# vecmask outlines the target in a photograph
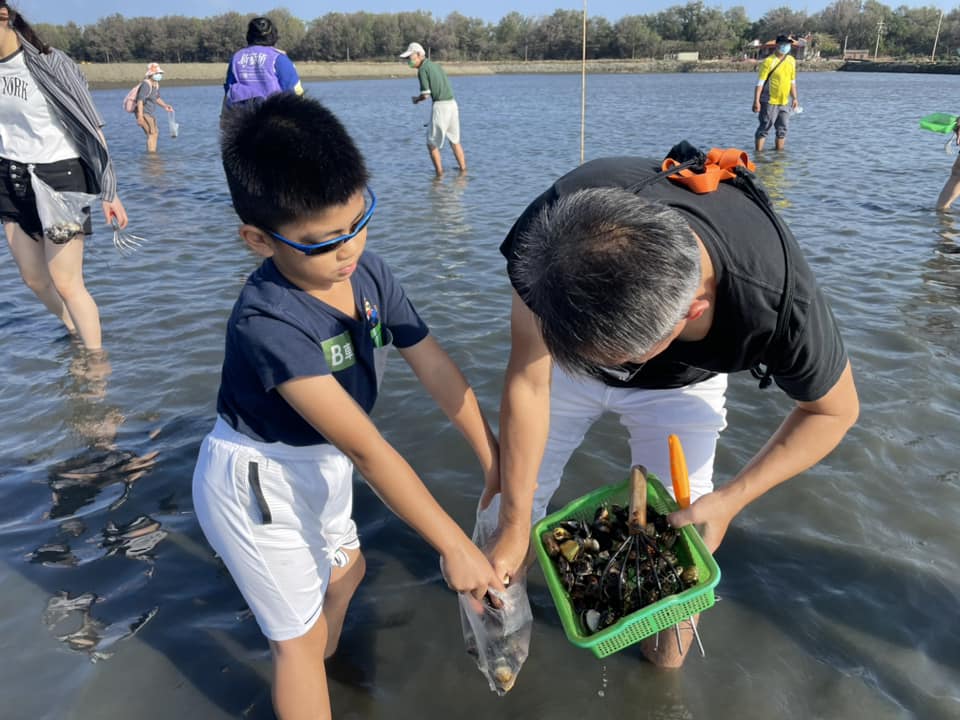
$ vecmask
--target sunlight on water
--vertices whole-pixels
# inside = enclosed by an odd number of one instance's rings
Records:
[[[760,500],[737,519],[717,557],[723,571],[719,603],[701,619],[707,658],[692,657],[680,674],[655,673],[632,649],[600,661],[567,643],[538,570],[529,586],[536,620],[530,657],[510,695],[497,700],[464,652],[454,597],[442,585],[435,555],[358,483],[355,511],[370,568],[347,620],[341,651],[330,666],[332,699],[339,718],[448,718],[470,707],[479,719],[616,716],[635,706],[658,718],[943,718],[959,716],[960,638],[954,620],[960,588],[955,520],[960,499],[956,444],[960,416],[960,222],[933,212],[933,202],[950,168],[939,137],[916,129],[916,119],[958,91],[956,76],[804,74],[800,75],[805,113],[794,119],[786,153],[758,158],[758,174],[807,253],[844,331],[862,399],[861,421],[838,450],[819,466]],[[120,105],[124,90],[96,91],[133,232],[147,240],[139,251],[123,257],[112,248],[109,229],[99,227],[86,256],[87,281],[100,306],[110,362],[91,365],[23,286],[9,256],[0,265],[0,320],[6,381],[0,389],[0,551],[0,625],[5,646],[18,652],[18,670],[0,678],[0,696],[18,700],[9,717],[126,718],[203,717],[270,718],[269,654],[252,618],[195,524],[189,482],[199,442],[212,424],[226,316],[255,259],[240,243],[218,156],[219,87],[169,87],[164,97],[177,107],[178,138],[161,135],[158,157],[145,157],[142,134]],[[579,159],[579,76],[460,77],[455,80],[470,173],[432,181],[420,108],[409,104],[413,79],[309,84],[351,129],[368,160],[379,203],[367,246],[388,259],[433,331],[466,372],[494,421],[509,343],[509,288],[497,246],[523,207]],[[675,143],[752,147],[752,75],[589,76],[586,155],[638,154],[661,157]],[[407,370],[395,359],[375,414],[377,422],[459,521],[469,529],[482,479],[469,451]],[[786,399],[744,377],[731,381],[729,428],[721,440],[716,478],[723,483],[757,450],[789,407]],[[557,503],[624,476],[629,457],[620,427],[606,418],[597,425],[571,463]]]

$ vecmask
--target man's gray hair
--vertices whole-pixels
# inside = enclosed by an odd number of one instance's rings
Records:
[[[545,343],[559,365],[572,372],[593,374],[598,365],[612,365],[645,355],[684,318],[700,284],[700,248],[687,222],[679,212],[661,203],[646,201],[621,187],[586,188],[565,196],[542,208],[520,236],[517,282],[524,300],[539,319]]]

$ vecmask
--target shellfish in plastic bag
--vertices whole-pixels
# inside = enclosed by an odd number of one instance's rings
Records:
[[[505,593],[489,591],[502,607],[495,607],[487,597],[482,603],[482,613],[478,613],[476,601],[468,594],[462,593],[458,595],[462,627],[467,653],[475,659],[479,670],[487,679],[491,690],[502,696],[512,688],[529,651],[533,617],[526,589],[526,572],[512,578]],[[483,550],[489,543],[497,527],[500,498],[498,494],[486,509],[478,509],[476,524],[472,538],[474,543]]]
[[[37,212],[46,238],[56,244],[63,244],[82,232],[88,217],[90,203],[99,197],[95,194],[70,191],[57,191],[36,175],[35,166],[31,164],[27,166],[36,200]]]

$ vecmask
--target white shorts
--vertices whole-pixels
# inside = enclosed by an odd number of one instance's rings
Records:
[[[347,557],[343,550],[360,547],[356,526],[352,518],[352,462],[333,445],[294,447],[279,443],[259,443],[234,430],[219,416],[214,429],[203,440],[193,478],[193,502],[199,522],[209,543],[224,562],[266,637],[277,642],[298,637],[309,631],[320,615],[332,567],[346,565]]]
[[[427,143],[430,148],[442,148],[446,139],[455,144],[460,144],[460,133],[458,105],[455,100],[433,101],[431,120],[427,135]]]
[[[545,517],[547,506],[560,483],[565,465],[595,421],[606,411],[615,412],[630,435],[631,464],[641,464],[661,480],[665,488],[673,495],[669,461],[668,436],[675,433],[680,438],[688,468],[692,501],[713,490],[713,466],[719,433],[726,427],[725,393],[727,385],[727,375],[718,375],[706,381],[682,388],[658,390],[612,387],[589,377],[571,377],[554,365],[550,397],[551,409],[548,441],[538,475],[538,486],[535,492],[532,521],[536,522]],[[628,468],[624,468],[623,476],[628,475]],[[614,478],[604,485],[620,479]]]

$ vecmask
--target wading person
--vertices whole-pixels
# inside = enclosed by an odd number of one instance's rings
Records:
[[[174,108],[161,99],[159,86],[164,74],[159,64],[154,62],[148,64],[146,74],[138,89],[136,97],[136,122],[146,135],[147,151],[152,153],[157,151],[159,132],[158,125],[155,115],[155,107],[159,106],[168,112],[173,112]]]
[[[289,93],[281,93],[226,114],[222,139],[223,164],[243,240],[264,261],[248,279],[228,321],[216,425],[203,441],[193,479],[193,498],[199,522],[209,542],[223,560],[270,643],[273,656],[274,706],[280,718],[331,718],[324,662],[336,649],[348,604],[364,573],[365,564],[352,514],[352,478],[355,465],[386,505],[437,550],[448,586],[481,599],[489,587],[503,589],[487,559],[441,508],[403,457],[384,439],[370,419],[389,347],[393,344],[477,455],[487,483],[497,483],[498,446],[464,377],[431,334],[384,261],[366,248],[368,224],[376,204],[362,156],[340,122],[318,102]]]
[[[275,93],[289,90],[301,96],[304,91],[294,65],[285,52],[275,47],[278,40],[278,32],[272,21],[266,17],[257,17],[250,21],[246,35],[247,47],[235,53],[230,61],[224,86],[224,108],[230,108],[255,100],[261,100]]]
[[[791,54],[792,40],[787,35],[778,35],[775,41],[776,45],[775,52],[764,59],[759,68],[752,110],[758,114],[758,127],[755,134],[755,147],[757,151],[763,150],[766,138],[772,128],[775,133],[775,146],[778,151],[783,150],[787,134],[791,110],[796,110],[799,106],[796,82],[796,62]]]
[[[669,477],[668,434],[677,433],[686,452],[693,504],[668,518],[675,527],[696,523],[710,551],[717,549],[731,521],[750,502],[821,460],[839,443],[858,415],[858,400],[848,359],[833,315],[793,236],[765,201],[727,183],[703,195],[657,176],[660,161],[620,156],[588,162],[559,179],[525,210],[501,245],[512,286],[511,347],[501,407],[501,537],[490,556],[500,577],[514,575],[526,560],[532,521],[540,519],[560,482],[565,465],[591,425],[605,412],[617,414],[630,435],[631,464],[642,464],[661,478]],[[713,468],[717,439],[724,427],[727,374],[753,369],[795,401],[791,411],[756,455],[732,478],[714,491]],[[684,653],[671,642],[645,641],[644,654],[660,666],[680,665],[693,633],[683,628]],[[482,499],[487,503],[498,488],[488,487]]]
[[[432,101],[432,112],[427,134],[427,146],[437,177],[444,175],[440,151],[445,141],[449,141],[460,171],[466,171],[467,167],[460,139],[459,111],[448,77],[441,67],[427,58],[423,46],[413,41],[399,57],[407,59],[409,67],[417,69],[420,86],[420,94],[412,97],[412,103],[417,104],[428,99]]]
[[[101,129],[103,122],[88,92],[86,81],[76,64],[65,54],[44,44],[20,13],[0,0],[0,183],[0,213],[8,243],[24,282],[53,314],[58,317],[89,351],[101,349],[101,328],[98,309],[85,285],[82,272],[85,235],[93,233],[88,207],[82,229],[73,236],[49,238],[42,227],[28,169],[32,164],[36,176],[57,191],[99,194],[107,223],[115,219],[121,228],[127,225],[127,215],[117,194],[116,177]]]
[[[960,195],[960,154],[959,154],[952,167],[951,173],[940,193],[937,202],[937,206],[938,210],[945,211],[949,209],[952,204]],[[955,126],[956,144],[960,148],[960,117],[958,117]]]

